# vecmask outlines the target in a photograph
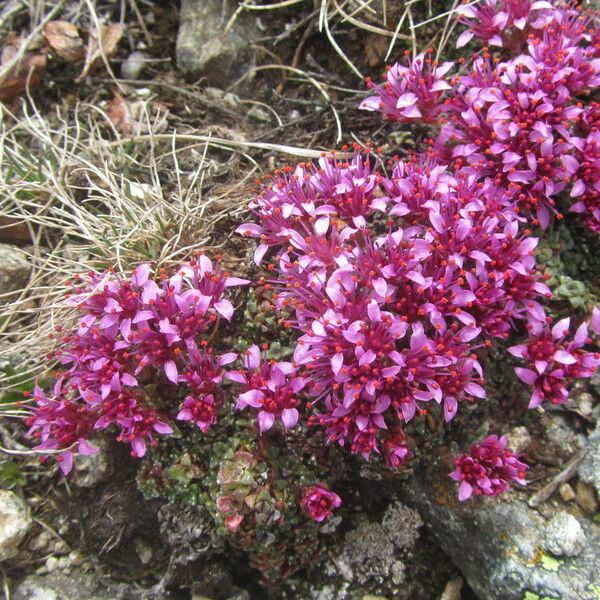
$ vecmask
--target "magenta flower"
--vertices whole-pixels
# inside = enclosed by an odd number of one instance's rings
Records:
[[[495,496],[510,489],[511,482],[515,481],[522,485],[526,485],[525,472],[528,466],[518,460],[518,456],[508,448],[508,440],[506,436],[489,435],[485,440],[472,445],[468,454],[459,455],[454,462],[456,469],[448,475],[460,484],[458,497],[461,502],[467,500],[473,495]]]
[[[459,7],[458,12],[460,16],[459,21],[469,27],[459,37],[457,41],[457,48],[464,46],[474,37],[481,39],[486,44],[497,46],[506,46],[518,50],[525,40],[528,32],[533,28],[543,27],[551,18],[553,6],[548,0],[482,0],[478,2],[472,2]]]
[[[204,432],[214,421],[211,412],[221,400],[219,388],[225,373],[224,366],[235,360],[237,355],[231,352],[216,357],[201,336],[217,324],[220,318],[231,319],[233,308],[228,296],[228,288],[246,284],[247,280],[231,277],[205,255],[200,255],[169,276],[164,270],[152,278],[150,265],[139,265],[128,279],[112,273],[94,274],[69,298],[68,303],[83,312],[75,331],[61,334],[61,345],[53,355],[65,369],[55,389],[56,398],[49,399],[37,388],[34,415],[29,419],[31,436],[41,439],[40,449],[65,450],[58,455],[64,473],[71,469],[74,449],[83,454],[93,451],[86,440],[97,429],[113,427],[118,431],[117,440],[131,444],[133,456],[143,457],[148,447],[157,444],[157,435],[169,435],[173,430],[168,423],[175,415],[159,415],[144,392],[144,384],[154,377],[155,383],[169,382],[186,393],[178,414],[180,420],[193,420]]]
[[[569,331],[570,319],[566,318],[557,322],[551,329],[547,327],[534,327],[531,332],[528,344],[517,345],[507,349],[511,354],[526,361],[528,368],[516,367],[515,372],[522,381],[533,388],[528,408],[535,408],[546,401],[556,404],[565,404],[569,401],[568,387],[574,379],[592,377],[600,364],[600,353],[594,353],[583,350],[583,346],[591,341],[588,337],[588,326],[585,322],[580,325],[571,341],[566,340]],[[598,313],[595,309],[592,318],[592,327],[597,327]]]
[[[260,223],[242,225],[240,231],[259,239],[260,253],[273,252],[264,286],[274,290],[274,307],[294,313],[280,324],[300,331],[293,359],[306,381],[306,393],[311,395],[309,425],[323,427],[328,440],[366,458],[380,453],[389,464],[400,465],[406,457],[402,444],[392,448],[388,431],[401,431],[405,423],[440,408],[447,422],[455,417],[462,403],[485,399],[483,371],[478,359],[478,349],[490,345],[492,339],[506,339],[515,322],[543,323],[547,317],[538,300],[552,295],[537,271],[534,253],[538,240],[520,226],[523,219],[515,209],[517,190],[503,188],[490,178],[481,178],[468,167],[454,172],[437,162],[432,151],[427,157],[414,156],[409,162],[393,162],[385,175],[379,161],[357,151],[351,161],[337,161],[328,155],[313,165],[305,163],[269,180],[264,190],[250,204]],[[260,366],[259,349],[254,349],[255,358],[251,368],[262,376],[249,388],[247,376],[238,374],[235,379],[246,386],[238,401],[239,408],[250,406],[262,412],[261,430],[271,426],[282,408],[264,409],[266,381],[272,378],[269,365]]]
[[[303,489],[300,502],[302,507],[306,511],[310,518],[317,522],[321,522],[329,518],[333,513],[334,509],[340,507],[342,502],[340,497],[336,494],[328,489],[324,484],[316,484]]]
[[[84,404],[67,399],[63,387],[64,380],[60,377],[55,383],[52,397],[48,397],[39,386],[35,386],[33,397],[36,404],[32,409],[34,413],[24,420],[29,429],[27,435],[38,442],[35,449],[41,453],[48,451],[53,454],[58,463],[63,474],[67,475],[72,469],[74,452],[85,455],[95,454],[98,450],[89,444],[88,439],[92,434],[93,424],[96,418],[94,411]]]
[[[260,349],[254,344],[246,352],[243,360],[244,368],[238,371],[229,372],[226,376],[230,380],[243,384],[243,391],[238,395],[236,409],[241,410],[250,407],[258,410],[258,421],[260,433],[269,430],[277,419],[281,419],[285,432],[297,424],[299,417],[299,412],[297,408],[300,402],[298,395],[307,383],[304,378],[295,376],[295,369],[291,363],[261,360]]]
[[[452,88],[444,76],[453,66],[453,62],[446,62],[440,65],[429,56],[421,54],[408,62],[408,67],[397,63],[386,69],[385,82],[381,85],[374,84],[371,80],[367,78],[367,86],[375,91],[376,95],[369,97],[362,101],[359,108],[364,110],[381,112],[385,119],[402,122],[412,122],[418,120],[426,122],[435,122],[440,116],[444,109],[442,98],[445,92]]]
[[[570,211],[582,214],[583,221],[594,233],[600,233],[600,130],[594,129],[584,138],[575,137],[570,140],[578,151],[578,170],[573,174],[574,182],[569,195],[577,201],[570,207]]]
[[[403,433],[396,433],[386,438],[384,444],[384,457],[387,465],[394,470],[401,468],[406,463],[410,457],[410,451],[407,445],[406,438]]]
[[[216,415],[217,413],[213,394],[209,394],[205,396],[197,397],[187,395],[176,418],[179,420],[194,422],[201,431],[206,434],[211,426],[216,422]]]

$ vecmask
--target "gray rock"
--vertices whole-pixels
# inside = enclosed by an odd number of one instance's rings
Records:
[[[355,529],[346,534],[344,545],[343,558],[351,567],[354,579],[360,584],[376,583],[380,585],[384,581],[391,578],[396,585],[402,582],[405,578],[405,564],[394,557],[394,545],[387,535],[382,526],[378,523],[364,522]]]
[[[515,452],[520,454],[524,452],[527,448],[531,442],[531,437],[526,427],[522,426],[519,426],[512,429],[509,434],[509,444],[511,449]]]
[[[400,502],[394,502],[387,508],[382,521],[382,526],[390,540],[398,550],[409,550],[413,548],[419,537],[418,530],[423,524],[419,513]]]
[[[181,0],[180,23],[176,48],[178,68],[185,73],[205,76],[211,84],[223,87],[235,81],[255,64],[255,56],[250,43],[260,35],[255,16],[246,12],[238,14],[230,31],[226,35],[224,31],[230,18],[238,6],[237,2],[230,0]]]
[[[339,571],[348,570],[344,578],[363,585],[368,584],[382,585],[391,580],[394,585],[399,585],[406,580],[406,567],[405,560],[410,553],[419,537],[418,529],[422,524],[420,516],[417,512],[400,502],[393,502],[386,511],[381,523],[365,521],[353,530],[346,534],[341,555],[335,563]]]
[[[31,271],[31,266],[27,259],[27,255],[21,250],[15,246],[7,244],[0,243],[0,296],[11,292],[15,292],[23,288],[27,283],[29,279]],[[1,303],[5,299],[0,299]]]
[[[26,577],[11,590],[11,600],[115,600],[121,596],[116,589],[110,590],[100,586],[95,575],[81,570],[68,574],[56,570],[51,573],[41,576],[32,575]]]
[[[441,490],[424,473],[411,479],[404,490],[404,501],[418,510],[437,541],[462,573],[479,598],[483,600],[498,600],[521,599],[528,592],[544,597],[578,600],[594,600],[598,597],[595,591],[600,584],[600,526],[587,520],[582,526],[588,542],[578,556],[558,559],[544,552],[542,546],[545,520],[522,499],[514,499],[515,494],[493,498],[479,498],[459,504],[455,496],[456,490],[448,484],[448,488]],[[438,473],[434,481],[443,481],[443,473]]]
[[[546,527],[545,536],[545,549],[557,556],[575,556],[580,554],[586,542],[586,537],[578,520],[564,510],[553,516]]]
[[[195,506],[182,506],[174,503],[162,506],[158,514],[161,535],[171,550],[171,556],[174,563],[184,565],[201,557],[206,558],[223,550],[224,542],[217,532],[214,521],[205,507],[201,505]]]
[[[32,525],[32,519],[29,508],[25,501],[11,491],[0,490],[0,561],[14,557],[18,552],[18,547]]]
[[[578,473],[581,480],[594,486],[600,495],[600,421],[598,421],[595,429],[589,437],[585,455],[583,460],[578,469]]]

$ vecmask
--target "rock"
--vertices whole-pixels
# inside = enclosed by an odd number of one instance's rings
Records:
[[[15,246],[0,243],[0,295],[21,290],[27,283],[31,273],[31,266],[27,259],[27,255],[21,250]],[[3,298],[0,302],[4,301]]]
[[[596,427],[588,439],[588,443],[584,458],[578,469],[578,473],[581,480],[594,486],[599,494],[600,492],[600,421],[598,421]]]
[[[545,549],[557,556],[575,556],[580,554],[586,542],[586,537],[578,520],[574,517],[565,511],[561,511],[554,516],[546,526],[545,535]]]
[[[170,548],[173,562],[184,565],[201,557],[206,558],[223,550],[224,542],[215,529],[214,521],[204,506],[182,506],[174,503],[162,506],[158,514],[161,535]]]
[[[138,556],[142,564],[147,565],[151,563],[153,557],[154,551],[152,547],[144,538],[140,537],[136,537],[134,540],[134,545]]]
[[[121,74],[124,79],[133,80],[139,79],[141,73],[147,62],[147,58],[145,54],[138,51],[133,51],[121,65]]]
[[[103,440],[97,440],[92,443],[100,451],[91,455],[78,455],[73,465],[73,470],[70,476],[72,483],[77,487],[89,489],[107,480],[110,474],[109,445],[107,441]]]
[[[372,583],[381,584],[387,579],[392,579],[393,583],[397,585],[405,580],[405,564],[394,557],[394,545],[383,528],[379,523],[364,522],[355,529],[347,533],[344,540],[343,559],[352,569],[354,580],[362,585]]]
[[[531,441],[531,437],[526,427],[522,426],[514,427],[508,434],[510,448],[515,452],[519,454],[523,453],[527,448]]]
[[[545,520],[522,499],[514,499],[516,493],[492,498],[480,498],[459,504],[455,497],[455,489],[438,483],[434,488],[432,481],[443,482],[445,471],[441,471],[431,478],[425,473],[417,474],[407,482],[403,492],[403,500],[418,510],[433,536],[461,572],[478,597],[483,600],[523,599],[528,591],[531,597],[568,598],[572,600],[590,600],[595,598],[594,588],[600,585],[600,526],[590,521],[581,524],[588,542],[578,556],[558,559],[544,552],[540,534],[545,528]]]
[[[400,502],[395,502],[389,506],[384,515],[382,522],[382,526],[388,536],[396,549],[401,550],[412,549],[419,537],[418,530],[423,524],[419,513]]]
[[[230,0],[181,0],[180,21],[176,51],[178,68],[184,72],[196,75],[204,75],[212,85],[224,87],[238,79],[255,65],[255,56],[250,43],[260,35],[255,15],[245,12],[239,13],[230,31],[226,34],[224,30],[237,7],[237,3]]]
[[[441,596],[439,600],[461,600],[461,593],[463,585],[463,579],[459,576],[448,581]]]
[[[18,553],[18,547],[33,523],[29,508],[25,501],[11,491],[0,490],[0,562],[13,557]]]
[[[600,506],[597,496],[593,487],[583,481],[579,481],[576,486],[576,502],[585,513],[589,514],[593,514],[597,512]]]
[[[31,575],[26,577],[15,586],[11,593],[10,600],[114,600],[122,595],[116,589],[108,590],[98,584],[96,575],[79,570],[68,575],[58,569],[44,576]]]
[[[45,560],[45,569],[48,573],[52,573],[54,571],[58,568],[59,564],[58,557],[57,559],[55,556],[51,556]]]
[[[561,497],[565,502],[569,502],[575,498],[575,493],[572,487],[569,483],[563,483],[559,488],[559,493]]]
[[[544,438],[553,447],[558,455],[564,458],[570,457],[581,448],[585,446],[586,442],[585,436],[576,432],[563,414],[547,412],[543,414],[540,422],[545,430]]]

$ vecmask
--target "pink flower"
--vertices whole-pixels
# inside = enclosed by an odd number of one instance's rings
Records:
[[[537,326],[532,328],[528,344],[514,346],[508,349],[512,355],[525,360],[528,368],[516,367],[515,372],[522,381],[533,388],[528,408],[535,408],[546,401],[556,404],[566,404],[569,400],[568,387],[574,379],[592,377],[600,364],[600,354],[586,351],[581,348],[590,341],[588,337],[588,326],[585,322],[580,325],[571,341],[566,340],[569,331],[570,319],[566,318],[557,322],[552,328]],[[596,326],[598,312],[594,311],[592,318],[592,327]]]
[[[36,393],[37,404],[29,421],[31,435],[41,439],[40,450],[65,450],[58,455],[64,473],[70,471],[74,451],[84,454],[94,451],[87,441],[93,430],[114,426],[118,431],[117,440],[131,444],[133,456],[144,457],[148,446],[157,444],[157,435],[170,435],[173,428],[167,423],[174,415],[159,415],[148,399],[145,388],[148,378],[161,385],[168,381],[186,394],[179,412],[180,420],[193,420],[204,432],[214,421],[210,411],[220,400],[219,386],[225,372],[223,367],[236,359],[235,352],[215,356],[201,335],[217,324],[220,318],[231,319],[234,310],[227,294],[230,287],[247,284],[247,280],[231,277],[205,255],[199,255],[169,277],[163,269],[154,277],[150,265],[143,264],[137,267],[128,279],[109,271],[91,275],[67,301],[82,312],[75,331],[61,334],[61,344],[53,354],[65,370],[55,389],[56,398],[48,399],[38,387]]]
[[[33,413],[24,420],[29,429],[27,435],[39,443],[34,448],[40,452],[49,451],[54,455],[63,474],[67,475],[72,469],[74,452],[85,455],[93,455],[98,450],[89,444],[88,439],[92,434],[92,430],[96,415],[91,408],[82,403],[67,399],[63,387],[64,380],[60,377],[55,383],[52,397],[48,397],[40,387],[36,385],[33,396],[36,404],[32,409]]]
[[[518,50],[525,41],[527,33],[533,28],[539,28],[549,21],[553,7],[549,1],[543,0],[482,0],[478,2],[465,3],[458,8],[460,22],[467,25],[468,29],[461,34],[457,41],[457,47],[459,48],[465,45],[474,37],[481,39],[485,44],[496,46],[506,46]]]
[[[385,119],[403,122],[413,122],[418,120],[426,122],[433,122],[437,120],[443,111],[442,97],[451,87],[445,77],[446,73],[453,67],[453,62],[446,62],[440,65],[429,56],[421,54],[412,60],[408,59],[408,67],[397,63],[386,69],[385,81],[383,85],[377,85],[367,78],[368,87],[376,91],[376,95],[369,97],[362,101],[359,108],[364,110],[381,112]]]
[[[229,372],[226,377],[231,380],[243,384],[243,391],[238,395],[236,409],[242,410],[248,407],[258,410],[257,414],[260,434],[268,430],[274,425],[276,419],[280,419],[286,432],[297,424],[299,417],[299,412],[297,408],[300,402],[298,394],[306,386],[306,379],[294,376],[295,370],[291,363],[262,360],[259,348],[254,344],[246,352],[243,360],[244,366],[243,370]]]
[[[449,476],[459,483],[459,501],[465,501],[473,495],[495,496],[509,489],[512,481],[526,486],[525,473],[528,466],[518,460],[518,456],[507,447],[508,441],[506,435],[500,438],[496,435],[490,435],[484,440],[472,445],[468,454],[459,455],[454,461],[456,468]]]
[[[323,484],[316,484],[303,489],[300,502],[302,507],[306,511],[310,518],[317,522],[321,522],[327,519],[333,514],[333,510],[341,505],[341,499],[338,495],[331,491]]]
[[[206,434],[211,426],[216,422],[216,408],[213,395],[209,394],[205,396],[197,397],[187,395],[177,416],[177,420],[190,421],[194,422],[201,431]]]
[[[454,418],[462,403],[485,399],[484,377],[477,353],[494,339],[506,339],[515,322],[543,323],[547,317],[538,300],[552,295],[537,271],[534,253],[538,240],[520,226],[523,219],[516,210],[516,190],[503,188],[491,179],[482,178],[467,167],[454,172],[436,161],[434,153],[405,162],[393,161],[385,174],[379,160],[356,151],[352,161],[338,161],[327,155],[313,165],[305,163],[268,181],[266,188],[250,203],[260,223],[241,226],[273,253],[265,285],[274,290],[274,306],[290,314],[280,325],[301,331],[294,353],[294,364],[304,379],[310,399],[308,424],[324,428],[328,442],[345,446],[366,459],[383,451],[384,460],[397,465],[404,459],[404,447],[385,447],[390,431],[400,431],[405,423],[441,408],[446,422]],[[252,407],[258,411],[262,431],[272,425],[281,409],[278,403],[266,411],[263,404],[281,384],[266,386],[277,366],[261,365],[258,347],[245,360],[260,377],[251,387],[247,376],[238,374],[235,379],[246,386],[238,401],[238,408]]]
[[[406,463],[410,456],[410,451],[407,445],[405,435],[402,433],[396,433],[386,438],[384,444],[384,454],[385,460],[388,466],[393,469],[399,469]]]

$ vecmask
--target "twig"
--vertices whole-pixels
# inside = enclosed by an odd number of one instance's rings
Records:
[[[291,64],[292,68],[298,68],[302,56],[302,52],[304,48],[305,44],[309,37],[312,33],[314,29],[315,25],[312,20],[307,26],[304,31],[300,40],[295,50]],[[287,73],[284,73],[282,81],[278,84],[275,91],[279,94],[283,93],[285,86],[287,77]]]
[[[137,0],[130,0],[131,5],[141,28],[147,44],[150,48],[153,44],[153,40],[147,27],[143,16],[137,4]]]
[[[238,140],[230,140],[203,135],[183,134],[172,133],[174,134],[149,134],[124,138],[106,143],[106,147],[116,147],[131,143],[149,141],[172,141],[173,137],[176,141],[182,141],[197,142],[234,149],[241,146],[243,147],[278,152],[294,156],[308,158],[319,158],[322,154],[322,150],[315,150],[279,144],[256,142],[250,142]]]
[[[581,449],[574,454],[574,455],[567,464],[564,469],[557,474],[552,480],[537,492],[531,496],[528,502],[530,507],[535,508],[547,500],[556,490],[561,485],[567,482],[575,476],[577,470],[585,455],[585,449]]]

